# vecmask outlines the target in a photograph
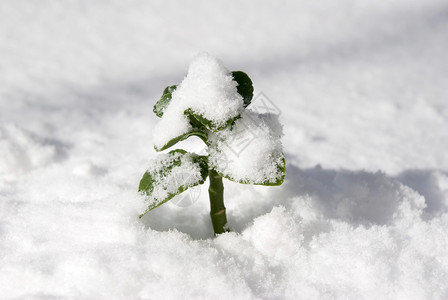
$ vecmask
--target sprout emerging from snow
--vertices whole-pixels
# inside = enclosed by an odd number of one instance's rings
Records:
[[[146,194],[149,207],[140,217],[191,187],[204,183],[208,176],[210,183],[209,192],[211,208],[211,218],[215,234],[225,233],[227,227],[226,210],[224,205],[222,176],[238,183],[261,185],[282,185],[285,175],[285,162],[281,142],[282,128],[276,116],[269,114],[260,114],[245,108],[250,104],[253,97],[253,88],[251,80],[244,72],[238,71],[230,72],[216,59],[203,53],[191,62],[187,75],[180,84],[167,87],[159,101],[154,105],[154,113],[161,118],[154,131],[154,142],[156,151],[162,151],[191,136],[198,136],[208,146],[208,155],[203,156],[177,149],[161,155],[153,161],[140,182],[139,191]]]

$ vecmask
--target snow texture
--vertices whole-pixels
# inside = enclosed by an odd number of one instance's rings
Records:
[[[277,116],[270,113],[260,114],[247,109],[242,113],[240,118],[231,126],[223,130],[209,136],[209,151],[210,155],[209,162],[211,167],[224,176],[238,182],[257,184],[269,183],[273,184],[283,176],[283,151],[280,139],[282,135],[282,129]]]
[[[203,53],[195,58],[190,64],[187,75],[177,88],[172,94],[172,98],[161,119],[154,129],[153,135],[155,146],[160,149],[172,139],[187,133],[193,129],[187,117],[184,112],[188,109],[192,109],[194,113],[203,117],[212,122],[214,128],[218,128],[226,126],[229,120],[233,119],[239,115],[243,108],[243,103],[242,96],[238,94],[236,88],[237,84],[227,69],[223,66],[221,62],[208,54]]]
[[[150,162],[147,172],[151,177],[151,188],[146,198],[149,207],[155,207],[161,203],[171,195],[178,193],[179,187],[184,189],[200,184],[203,179],[201,175],[201,166],[193,159],[196,154],[188,153],[173,152],[166,154],[162,154]]]
[[[242,1],[230,6],[228,1],[56,1],[0,0],[0,299],[448,299],[448,109],[446,81],[448,77],[448,21],[446,0],[336,1]],[[186,208],[173,205],[174,199],[139,219],[138,215],[147,208],[144,198],[137,191],[140,178],[156,154],[151,133],[160,119],[153,114],[152,107],[166,86],[182,81],[186,64],[203,50],[225,61],[230,70],[244,70],[253,79],[255,97],[249,108],[259,113],[276,113],[284,127],[282,140],[287,163],[285,183],[278,187],[252,186],[223,181],[230,232],[213,239],[206,182],[196,202]],[[205,145],[194,137],[179,144],[179,148],[200,152]]]

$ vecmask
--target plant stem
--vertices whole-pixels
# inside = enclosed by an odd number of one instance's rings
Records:
[[[210,185],[209,189],[210,207],[211,208],[210,213],[212,223],[214,230],[215,235],[223,233],[227,231],[225,227],[227,223],[226,213],[226,209],[224,205],[223,193],[224,189],[223,185],[222,178],[215,170],[211,169],[209,171],[209,177]]]

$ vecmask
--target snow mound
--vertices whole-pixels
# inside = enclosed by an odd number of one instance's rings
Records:
[[[14,124],[8,124],[4,125],[0,125],[0,175],[12,178],[16,175],[30,170],[50,164],[53,162],[58,160],[63,154],[63,149],[53,141],[23,129]]]
[[[441,284],[448,273],[448,256],[445,249],[448,245],[448,234],[445,229],[448,224],[447,215],[427,222],[421,219],[425,200],[414,191],[398,183],[388,187],[393,196],[390,200],[398,205],[391,206],[393,214],[387,226],[371,222],[369,226],[357,225],[348,215],[339,213],[337,206],[322,207],[315,197],[305,195],[279,200],[280,204],[275,206],[268,212],[258,217],[239,234],[232,233],[219,236],[214,242],[215,247],[223,251],[224,257],[235,260],[235,264],[245,271],[245,283],[252,289],[254,298],[259,297],[265,299],[333,299],[337,298],[358,299],[445,299],[448,294],[448,286]],[[368,208],[370,203],[364,202],[360,206]]]
[[[235,82],[227,69],[215,58],[207,54],[201,54],[194,59],[190,64],[187,75],[178,87],[172,94],[172,98],[161,119],[154,129],[153,134],[153,140],[157,148],[160,148],[171,140],[190,131],[192,127],[185,113],[186,110],[190,109],[196,114],[210,121],[213,126],[217,128],[225,126],[228,121],[238,116],[241,112],[243,108],[243,101],[242,96],[238,94]]]

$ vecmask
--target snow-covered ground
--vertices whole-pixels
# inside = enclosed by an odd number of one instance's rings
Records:
[[[448,299],[448,4],[445,0],[341,1],[151,1],[56,1],[0,0],[0,299],[386,299]],[[283,143],[287,162],[286,182],[280,187],[254,187],[225,181],[225,198],[229,223],[233,231],[213,239],[206,184],[195,192],[199,199],[191,205],[174,205],[174,199],[138,220],[146,205],[136,189],[150,159],[156,157],[151,134],[158,120],[151,108],[167,85],[180,83],[192,58],[202,50],[220,58],[229,69],[246,71],[254,81],[255,93],[265,95],[252,103],[253,108],[276,110],[284,127]],[[200,141],[193,138],[179,146],[200,151]]]

